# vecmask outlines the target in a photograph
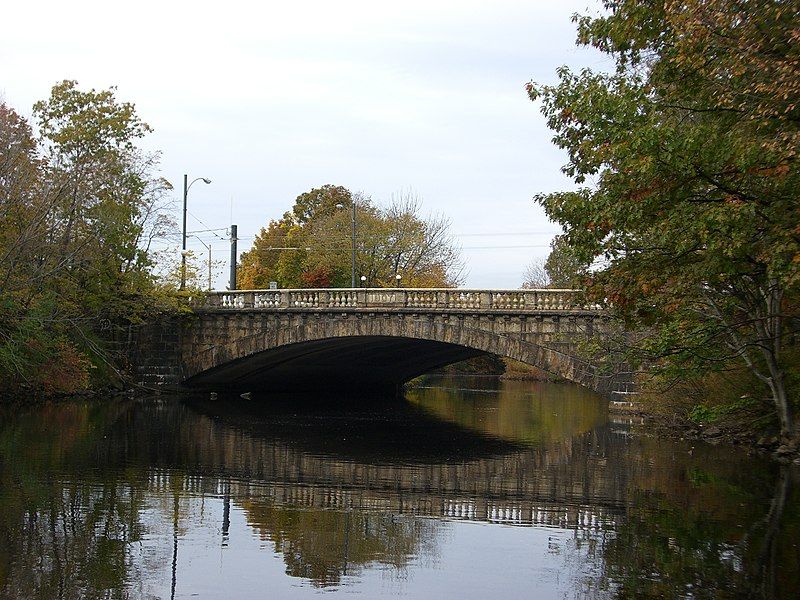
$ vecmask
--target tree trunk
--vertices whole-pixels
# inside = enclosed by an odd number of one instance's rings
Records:
[[[772,393],[773,400],[780,420],[782,437],[789,438],[794,435],[794,428],[792,404],[787,395],[786,391],[784,374],[773,354],[770,352],[764,352],[770,375],[768,379],[768,384]]]

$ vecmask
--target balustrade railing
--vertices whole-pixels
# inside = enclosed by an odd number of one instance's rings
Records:
[[[276,290],[245,290],[207,293],[198,303],[200,309],[301,309],[376,308],[421,309],[527,312],[580,311],[598,311],[603,309],[602,305],[588,302],[582,290],[557,289],[493,290],[457,289],[362,288],[358,289],[298,289]]]

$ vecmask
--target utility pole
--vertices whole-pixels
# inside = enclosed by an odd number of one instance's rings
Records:
[[[237,289],[236,274],[238,257],[237,256],[237,225],[232,224],[230,228],[230,241],[231,245],[230,266],[230,273],[229,290],[233,291]]]
[[[351,252],[351,288],[356,288],[356,205],[355,198],[353,198],[352,205],[352,229]]]
[[[183,179],[183,205],[182,228],[182,242],[181,265],[180,290],[185,290],[186,274],[186,261],[187,239],[187,199],[188,195],[187,174],[184,174]]]

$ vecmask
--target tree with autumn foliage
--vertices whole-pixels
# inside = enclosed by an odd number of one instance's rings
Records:
[[[114,89],[81,91],[75,81],[63,81],[53,87],[49,99],[36,103],[32,109],[39,136],[35,136],[31,125],[9,106],[0,103],[0,379],[0,392],[27,390],[47,395],[84,389],[93,382],[106,384],[121,366],[111,344],[164,305],[167,295],[152,273],[151,241],[168,233],[172,224],[164,211],[169,183],[154,175],[158,157],[140,152],[136,142],[151,130],[137,115],[133,104],[117,101]]]
[[[325,185],[298,196],[292,209],[286,212],[281,219],[272,221],[257,235],[252,248],[241,256],[237,280],[243,289],[264,289],[273,280],[282,288],[307,288],[350,287],[352,251],[352,209],[355,202],[356,218],[356,275],[366,277],[366,285],[373,287],[391,287],[397,284],[396,276],[400,274],[402,285],[410,287],[448,287],[456,285],[460,281],[462,270],[460,251],[449,232],[449,221],[442,217],[420,217],[421,201],[411,194],[402,194],[395,198],[388,207],[375,206],[369,197],[353,193],[341,186]]]
[[[539,102],[558,146],[570,156],[563,170],[580,186],[574,191],[540,194],[536,197],[551,218],[562,225],[571,251],[585,263],[601,265],[589,275],[590,290],[597,299],[606,299],[627,324],[645,333],[638,355],[663,376],[683,379],[743,364],[766,386],[785,436],[795,432],[793,414],[797,404],[798,352],[792,343],[798,331],[798,285],[800,281],[800,173],[797,160],[800,147],[800,14],[795,3],[766,0],[604,0],[605,13],[598,17],[576,17],[579,44],[592,46],[613,58],[617,69],[609,73],[561,68],[556,86],[528,84],[530,98]]]

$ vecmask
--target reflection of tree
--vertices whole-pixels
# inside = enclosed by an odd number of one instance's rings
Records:
[[[10,494],[0,494],[0,588],[2,597],[21,598],[66,598],[122,597],[131,571],[129,544],[141,540],[142,528],[139,517],[144,504],[145,491],[122,483],[92,484],[87,483],[64,486],[58,480],[32,491],[36,497],[12,499]]]
[[[344,575],[357,575],[364,567],[375,563],[390,567],[396,572],[401,572],[407,568],[411,559],[425,553],[434,554],[436,541],[441,524],[433,520],[356,510],[329,510],[281,505],[270,499],[249,499],[241,503],[248,517],[248,524],[273,543],[275,551],[283,554],[287,575],[309,579],[315,585],[322,587],[338,584]]]
[[[800,538],[800,501],[796,500],[790,504],[794,510],[787,515],[786,508],[792,496],[792,475],[787,467],[782,467],[776,481],[774,497],[771,502],[769,511],[763,522],[756,525],[763,525],[764,528],[758,562],[761,566],[761,594],[764,598],[777,597],[781,590],[800,590],[800,579],[796,573],[782,571],[779,567],[780,563],[800,565],[800,558],[796,543],[787,543],[791,540],[795,541]],[[790,553],[794,555],[783,561],[781,553]],[[790,576],[788,581],[782,580],[786,575]]]
[[[125,403],[117,403],[103,407],[95,403],[71,403],[60,405],[47,405],[39,410],[21,415],[10,425],[0,429],[0,516],[0,596],[16,598],[66,598],[124,597],[124,585],[131,574],[132,566],[128,549],[130,543],[141,539],[143,528],[140,517],[145,503],[146,490],[115,475],[63,480],[60,475],[69,469],[69,464],[81,464],[83,468],[97,460],[96,445],[98,436],[125,413]]]
[[[765,515],[750,514],[752,521],[742,522],[743,512],[730,510],[731,500],[739,500],[748,506],[766,508],[758,492],[733,486],[731,481],[699,469],[687,472],[688,489],[682,493],[639,490],[635,492],[625,518],[620,521],[615,534],[604,550],[606,576],[620,585],[619,596],[624,598],[659,597],[714,597],[793,598],[800,583],[796,569],[780,569],[779,565],[797,565],[797,551],[790,541],[797,538],[800,515],[798,502],[790,515],[785,510],[791,491],[791,478],[786,469],[777,476],[774,496]],[[776,571],[786,579],[776,582]],[[795,556],[779,556],[780,551]]]
[[[413,388],[406,393],[410,401],[441,419],[458,424],[466,428],[506,440],[534,444],[548,444],[562,442],[600,426],[607,421],[607,405],[592,392],[574,385],[547,385],[548,394],[537,397],[530,393],[538,388],[528,382],[509,381],[501,383],[500,389],[495,391],[460,389],[451,386],[464,386],[463,379],[437,381],[435,387]]]

